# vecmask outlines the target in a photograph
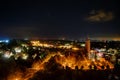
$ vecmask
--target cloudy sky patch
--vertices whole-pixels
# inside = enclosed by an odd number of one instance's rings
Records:
[[[92,22],[105,22],[110,21],[114,19],[114,14],[113,13],[109,11],[110,12],[103,11],[105,10],[101,10],[97,11],[93,10],[88,14],[90,15],[86,17],[86,20]]]

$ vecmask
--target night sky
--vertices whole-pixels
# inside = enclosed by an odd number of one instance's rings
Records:
[[[65,1],[59,0],[54,0],[56,1],[48,0],[50,1],[45,0],[41,1],[41,0],[4,0],[0,2],[0,38],[60,38],[75,39],[79,39],[88,36],[93,38],[104,37],[110,37],[115,38],[120,37],[120,29],[119,6],[119,0],[81,0],[77,1],[73,0],[63,0]]]

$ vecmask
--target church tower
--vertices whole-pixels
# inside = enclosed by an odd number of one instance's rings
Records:
[[[91,43],[90,45],[90,39],[88,37],[86,40],[85,46],[87,53],[88,56],[90,53],[90,47]]]

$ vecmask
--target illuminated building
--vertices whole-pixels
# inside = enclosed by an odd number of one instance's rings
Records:
[[[85,46],[88,56],[90,53],[90,39],[88,38],[87,37]]]
[[[22,51],[21,47],[15,47],[15,49],[14,49],[16,53],[21,53]]]

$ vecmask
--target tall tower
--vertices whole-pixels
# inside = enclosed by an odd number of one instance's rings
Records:
[[[85,46],[87,53],[88,57],[90,53],[90,39],[88,37],[86,40]]]

